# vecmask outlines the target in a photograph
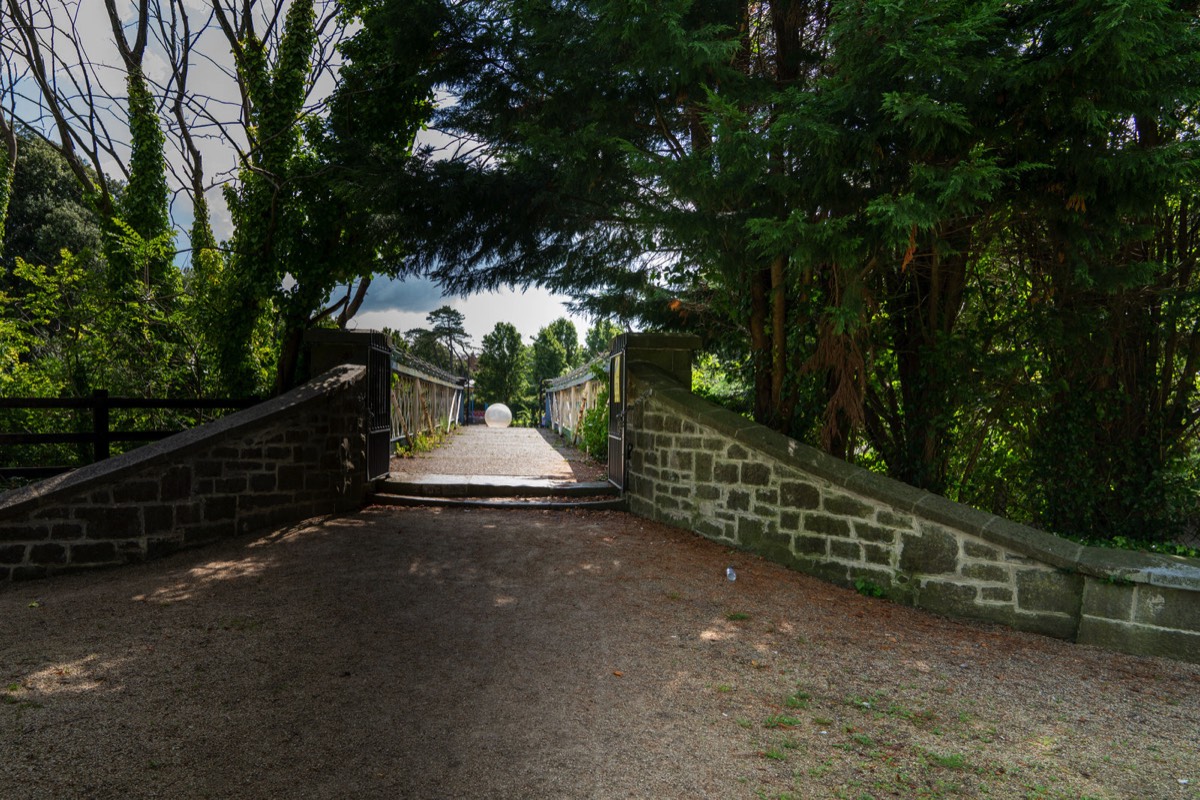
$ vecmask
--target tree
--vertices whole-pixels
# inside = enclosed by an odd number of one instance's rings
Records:
[[[558,377],[570,369],[570,361],[562,342],[548,326],[541,329],[530,346],[530,385],[533,394],[537,394],[544,380]]]
[[[503,403],[516,410],[527,405],[527,397],[523,396],[527,386],[528,353],[515,326],[509,323],[499,322],[492,331],[484,336],[478,362],[476,385],[477,397],[488,403]]]
[[[553,321],[544,329],[561,343],[566,359],[565,367],[573,368],[581,363],[581,355],[576,328],[569,319],[562,317]]]
[[[454,100],[433,121],[457,137],[458,150],[386,172],[392,183],[380,196],[394,234],[407,236],[415,263],[455,291],[534,283],[571,292],[587,311],[665,328],[698,331],[750,370],[755,419],[927,489],[967,498],[991,488],[993,508],[1020,497],[1020,514],[1075,533],[1159,528],[1169,488],[1193,481],[1197,428],[1200,309],[1196,305],[1194,200],[1198,37],[1189,9],[1143,0],[1100,4],[818,0],[754,3],[466,1],[424,5],[415,18],[438,25],[439,56],[420,76]],[[544,330],[534,342],[534,380],[553,375],[567,355]],[[393,23],[404,21],[403,3],[392,3]]]
[[[470,342],[470,338],[464,327],[465,319],[463,314],[448,305],[444,305],[427,314],[427,321],[431,327],[431,332],[442,344],[450,357],[449,371],[462,371]]]
[[[586,361],[609,352],[613,340],[622,333],[622,329],[609,319],[600,319],[591,325],[586,332],[582,360]]]
[[[32,264],[53,264],[59,260],[61,251],[65,249],[84,259],[98,259],[102,253],[104,224],[65,161],[53,147],[31,134],[18,134],[20,156],[15,162],[7,222],[0,244],[0,265],[10,276],[18,257]],[[7,285],[0,279],[0,286]]]

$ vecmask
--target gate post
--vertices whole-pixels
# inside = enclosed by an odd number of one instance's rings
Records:
[[[385,334],[373,330],[355,331],[314,329],[306,332],[304,340],[309,349],[309,366],[310,378],[344,363],[367,366],[367,393],[363,414],[366,442],[367,481],[388,474],[391,449],[390,437],[391,433],[391,349]]]
[[[609,391],[609,441],[608,480],[623,492],[626,482],[626,464],[633,450],[633,443],[627,435],[627,419],[626,410],[631,399],[628,375],[630,364],[649,364],[666,372],[686,387],[691,387],[692,355],[702,342],[699,336],[628,332],[614,338],[610,350]]]

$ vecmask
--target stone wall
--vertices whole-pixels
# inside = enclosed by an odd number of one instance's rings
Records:
[[[685,528],[838,584],[883,593],[893,600],[943,614],[1006,624],[1015,628],[1126,651],[1200,661],[1200,561],[1086,547],[857,468],[697,398],[673,376],[642,360],[631,348],[627,437],[631,445],[626,492],[631,512]]]
[[[364,413],[365,367],[341,366],[288,393],[209,424],[95,464],[0,495],[0,582],[147,559],[228,536],[264,529],[361,506],[367,492]]]

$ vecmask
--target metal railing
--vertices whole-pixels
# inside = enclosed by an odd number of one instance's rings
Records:
[[[582,436],[582,423],[586,413],[597,405],[599,396],[607,385],[607,379],[596,376],[597,366],[606,375],[609,368],[608,354],[604,354],[563,376],[546,381],[544,385],[545,401],[543,425],[551,428],[577,446]]]
[[[416,359],[393,353],[391,369],[391,442],[412,445],[418,435],[450,430],[460,417],[466,380],[452,375]]]

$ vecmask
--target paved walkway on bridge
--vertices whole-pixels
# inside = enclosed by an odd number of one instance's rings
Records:
[[[530,428],[489,428],[483,424],[459,427],[449,435],[444,444],[429,452],[402,457],[392,457],[391,471],[394,476],[406,480],[435,476],[501,476],[548,480],[586,482],[604,479],[604,468],[550,430]]]

